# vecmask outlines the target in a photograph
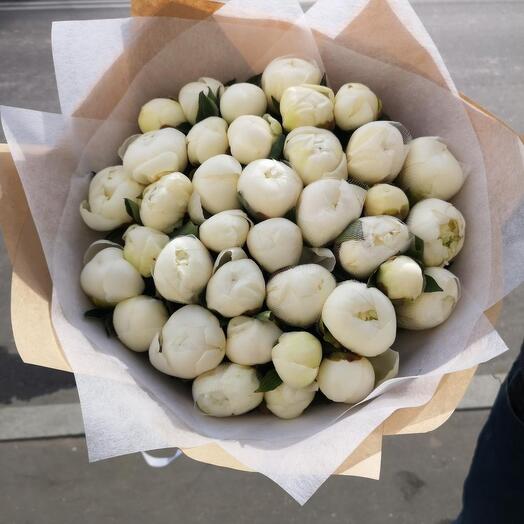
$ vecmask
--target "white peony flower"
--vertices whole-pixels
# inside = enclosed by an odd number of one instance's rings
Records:
[[[100,307],[110,306],[132,297],[140,295],[144,289],[144,282],[140,274],[133,265],[124,259],[122,249],[114,247],[108,247],[97,253],[83,268],[80,277],[80,282],[83,292],[90,297],[94,304]]]
[[[235,119],[230,125],[227,134],[232,156],[236,158],[241,164],[248,164],[256,160],[267,158],[271,151],[272,146],[275,141],[282,133],[282,129],[280,123],[269,115],[263,117],[251,115],[243,115]]]
[[[266,113],[267,105],[265,94],[261,88],[251,83],[237,83],[226,88],[220,100],[220,112],[223,118],[229,123],[233,122],[238,117],[244,115],[252,115],[261,116]]]
[[[213,263],[210,255],[206,248],[195,236],[178,236],[169,242],[160,253],[153,269],[154,283],[159,294],[168,300],[185,304],[196,303],[199,294],[203,291],[211,276]]]
[[[202,207],[213,214],[230,209],[236,209],[240,208],[237,195],[237,187],[238,179],[242,171],[242,166],[234,157],[224,154],[212,157],[202,163],[194,173],[192,180],[194,190],[200,198]]]
[[[227,135],[227,123],[224,119],[217,117],[209,117],[195,124],[186,136],[188,157],[192,165],[197,165],[201,164],[210,158],[225,153],[228,149],[229,145]]]
[[[416,201],[427,198],[438,198],[444,200],[449,200],[458,193],[465,181],[465,176],[460,164],[447,147],[438,137],[419,137],[410,142],[407,156],[398,180],[399,185]]]
[[[155,98],[143,105],[138,116],[138,124],[142,133],[158,130],[165,127],[172,127],[174,128],[187,121],[181,106],[177,101],[168,98]]]
[[[448,270],[438,267],[431,267],[424,270],[425,275],[434,279],[442,291],[430,292],[423,292],[419,297],[414,300],[406,300],[396,304],[397,321],[399,327],[413,330],[419,330],[432,328],[441,324],[447,320],[453,311],[460,297],[460,287],[458,278]]]
[[[220,267],[213,275],[208,283],[206,293],[206,302],[208,307],[225,317],[233,317],[258,310],[263,304],[266,292],[263,274],[255,262],[248,258],[229,262]]]
[[[244,365],[254,365],[267,363],[271,361],[271,352],[282,332],[278,326],[273,322],[269,320],[260,320],[255,317],[239,316],[231,319],[228,324],[227,329],[226,354],[229,359],[233,362]]]
[[[276,416],[283,419],[291,419],[300,416],[303,412],[312,402],[318,389],[318,383],[314,382],[305,388],[296,389],[291,387],[285,383],[280,384],[278,387],[264,394],[264,398],[267,408]]]
[[[339,261],[344,270],[357,278],[362,279],[369,277],[380,265],[392,256],[405,252],[409,248],[410,238],[408,227],[398,219],[390,216],[371,216],[361,218],[352,223],[336,240]]]
[[[322,346],[318,339],[309,333],[304,331],[299,331],[295,332],[288,332],[281,335],[272,351],[272,361],[279,376],[285,384],[296,389],[306,387],[313,383],[317,376],[322,357]]]
[[[225,336],[218,320],[211,312],[198,305],[189,305],[183,307],[172,314],[162,329],[154,338],[149,349],[149,356],[151,364],[160,371],[166,374],[180,378],[192,379],[218,366],[224,357],[225,351]]]
[[[395,340],[397,327],[394,307],[389,299],[376,288],[368,287],[363,283],[352,281],[346,281],[338,286],[329,296],[325,302],[322,313],[322,322],[338,342],[348,349],[357,354],[368,357],[379,355],[388,349]]]
[[[357,403],[365,399],[374,388],[375,378],[374,370],[368,358],[353,355],[345,352],[338,352],[330,355],[323,359],[318,375],[318,385],[323,394],[332,401],[353,404]]]
[[[335,97],[334,113],[337,126],[343,130],[348,131],[353,130],[363,125],[378,119],[381,109],[381,103],[379,98],[365,85],[358,83],[348,83],[341,86]]]
[[[321,266],[314,264],[305,264],[288,269],[278,273],[269,280],[267,287],[267,307],[279,318],[290,325],[304,327],[315,323],[320,317],[324,303],[336,286],[336,281],[332,274]]]
[[[392,181],[397,176],[401,169],[407,153],[407,148],[404,144],[401,132],[389,122],[377,121],[366,124],[359,128],[352,134],[346,149],[349,175],[367,184],[373,184]]]
[[[421,267],[412,259],[403,255],[393,257],[380,265],[376,277],[377,287],[392,300],[407,299],[414,300],[421,294],[424,288],[424,279]]]
[[[387,184],[378,184],[373,186],[367,191],[366,198],[364,205],[364,214],[368,216],[389,215],[404,220],[407,216],[409,212],[409,202],[405,193],[399,188],[395,186]]]
[[[125,197],[136,202],[143,190],[143,186],[136,182],[122,166],[113,166],[104,169],[97,173],[90,182],[88,200],[82,202],[80,206],[80,213],[87,226],[96,231],[109,231],[132,221],[131,217],[127,213],[125,205]]]
[[[207,95],[211,92],[218,100],[224,91],[224,87],[222,83],[212,78],[206,77],[201,77],[195,82],[191,82],[183,86],[180,91],[178,99],[187,120],[190,124],[194,125],[196,122],[199,105],[199,96],[201,92]]]
[[[290,87],[285,90],[280,101],[280,110],[283,126],[288,132],[303,126],[312,126],[330,129],[334,127],[334,93],[329,87],[317,85],[303,84],[302,85]]]
[[[169,237],[163,233],[149,227],[136,225],[132,225],[126,231],[122,237],[125,242],[123,254],[125,259],[129,262],[139,271],[142,276],[147,277],[151,276],[152,269],[160,252],[169,241]]]
[[[193,399],[200,410],[209,415],[219,417],[241,415],[255,408],[262,402],[264,394],[256,391],[260,385],[255,368],[231,363],[225,363],[212,370],[197,377],[193,383],[192,390]]]
[[[144,184],[151,184],[169,172],[182,171],[187,167],[187,159],[186,138],[184,134],[173,128],[166,128],[145,133],[129,144],[123,156],[123,166],[137,182]]]
[[[327,244],[334,240],[351,222],[360,217],[366,195],[366,191],[360,187],[349,183],[344,180],[327,179],[314,182],[306,187],[302,192],[298,201],[296,216],[297,216],[297,223],[301,230],[305,240],[312,246],[319,247]]]
[[[322,178],[347,179],[347,160],[339,140],[333,133],[325,129],[314,127],[306,126],[297,128],[290,132],[286,138],[283,152],[286,159],[303,180],[304,186]]]
[[[464,245],[466,223],[463,215],[451,204],[442,200],[433,198],[420,201],[413,207],[408,217],[407,223],[410,231],[424,242],[423,261],[427,267],[447,265],[460,251]]]
[[[237,187],[238,192],[248,208],[248,211],[260,217],[267,218],[281,217],[294,207],[302,190],[303,184],[296,172],[285,164],[276,160],[268,159],[261,159],[250,163],[244,169],[239,178]]]
[[[137,352],[144,352],[148,350],[153,339],[162,328],[168,319],[168,314],[166,309],[161,301],[148,296],[141,295],[127,299],[117,304],[113,313],[113,325],[116,333],[120,341],[128,348]]]
[[[268,103],[274,110],[273,103],[273,99],[279,103],[284,92],[288,87],[297,86],[303,84],[320,84],[322,77],[322,72],[315,62],[293,57],[280,57],[275,59],[266,66],[261,78],[261,86],[267,98]]]
[[[144,191],[142,201],[140,207],[140,218],[144,225],[163,232],[168,233],[172,232],[181,222],[188,208],[188,204],[193,190],[192,184],[188,177],[181,173],[171,173],[162,177],[161,179],[146,187]]]
[[[285,218],[272,218],[258,223],[249,232],[247,239],[247,244],[250,254],[256,261],[261,266],[267,271],[271,273],[288,266],[296,265],[300,259],[303,247],[302,234],[300,229],[296,224]]]
[[[199,238],[208,249],[217,252],[234,247],[242,247],[246,241],[252,222],[244,212],[240,210],[223,211],[212,216],[201,224],[199,231]]]

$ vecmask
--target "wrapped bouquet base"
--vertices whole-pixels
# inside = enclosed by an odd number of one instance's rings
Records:
[[[262,13],[256,2],[203,3],[185,2],[135,2],[134,14],[163,14],[176,17],[61,23],[54,25],[53,46],[62,116],[3,107],[2,120],[10,148],[2,152],[2,204],[0,212],[5,238],[13,265],[12,317],[15,340],[24,361],[75,372],[91,461],[127,453],[176,446],[190,456],[209,463],[262,472],[279,484],[303,504],[333,472],[379,478],[382,435],[430,431],[447,420],[462,396],[478,364],[506,350],[488,315],[502,297],[523,281],[521,229],[524,215],[522,203],[522,144],[511,130],[472,103],[459,97],[436,49],[407,2],[379,0],[354,2],[319,0],[304,17],[297,2],[267,2]],[[330,84],[337,87],[349,78],[367,84],[380,96],[394,119],[405,123],[415,136],[441,135],[470,169],[468,180],[456,203],[468,221],[469,237],[454,270],[463,283],[463,297],[452,319],[423,336],[404,336],[397,343],[402,352],[400,375],[377,388],[364,403],[354,406],[323,406],[292,422],[248,416],[226,421],[207,418],[194,409],[186,390],[145,367],[140,359],[87,323],[82,316],[88,303],[77,285],[82,252],[95,237],[87,233],[77,214],[86,189],[86,172],[111,165],[116,146],[135,131],[137,109],[148,99],[177,92],[186,81],[211,74],[223,81],[259,73],[272,58],[288,54],[302,54],[323,63]]]

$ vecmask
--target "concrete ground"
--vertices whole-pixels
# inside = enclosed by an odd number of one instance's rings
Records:
[[[432,434],[389,438],[384,443],[382,481],[336,477],[327,482],[305,507],[301,508],[277,487],[260,475],[240,473],[203,465],[183,458],[164,470],[151,470],[138,455],[88,465],[83,438],[63,438],[1,441],[6,438],[4,409],[65,406],[78,412],[72,375],[22,364],[16,353],[10,332],[9,307],[10,265],[0,237],[0,484],[0,523],[70,523],[73,519],[79,523],[141,522],[147,519],[151,524],[173,520],[177,522],[318,522],[443,524],[456,515],[460,505],[461,486],[473,451],[476,437],[487,414],[488,401],[479,402],[476,392],[462,406],[476,409],[456,412],[447,424]],[[524,88],[524,2],[508,0],[416,0],[412,4],[437,44],[460,90],[505,120],[520,133],[524,133],[524,105],[520,102]],[[32,3],[0,1],[0,104],[52,111],[59,110],[50,49],[50,29],[52,20],[88,19],[128,16],[128,10],[121,1],[106,2],[116,7],[102,8],[97,0],[70,0],[70,8],[62,7],[66,2],[52,1]],[[511,294],[505,301],[498,327],[511,351],[481,368],[482,377],[475,388],[479,391],[490,390],[486,398],[492,398],[496,389],[485,375],[506,373],[524,337],[524,286]],[[81,429],[54,433],[66,435],[81,433]]]

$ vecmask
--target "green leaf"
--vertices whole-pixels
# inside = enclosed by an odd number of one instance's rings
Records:
[[[140,217],[140,210],[138,204],[134,201],[128,198],[125,198],[125,205],[126,211],[128,214],[133,220],[133,221],[139,225],[143,225]]]
[[[327,86],[327,77],[325,71],[321,79],[320,84],[322,86]]]
[[[109,232],[105,237],[105,239],[118,244],[122,246],[124,246],[125,242],[123,239],[123,235],[129,226],[127,224],[125,225],[120,227],[116,229]]]
[[[361,220],[357,219],[348,226],[335,240],[335,244],[339,245],[347,241],[360,241],[364,239],[363,228]]]
[[[170,238],[176,238],[174,237],[189,235],[198,236],[198,226],[191,221],[190,220],[184,224],[179,228],[175,230],[172,234],[171,232]]]
[[[219,98],[220,88],[218,88],[216,93],[211,90],[213,89],[209,88],[208,87],[208,92],[207,96],[214,102],[218,109],[219,107]]]
[[[369,277],[367,281],[367,286],[368,288],[373,287],[377,287],[377,278],[378,270],[380,269],[380,265],[378,268],[373,271],[373,272]]]
[[[419,236],[413,235],[411,239],[410,245],[408,249],[405,254],[406,255],[414,259],[418,263],[422,264],[424,252],[424,242]]]
[[[100,308],[95,308],[84,312],[84,318],[100,321],[104,326],[104,328],[108,337],[116,336],[116,334],[113,323],[113,308],[108,309]]]
[[[317,330],[320,335],[322,339],[329,347],[331,352],[333,347],[337,350],[344,349],[342,345],[338,341],[330,332],[321,320],[319,320],[317,326]]]
[[[274,319],[274,315],[273,314],[270,310],[266,310],[259,313],[255,316],[255,318],[261,321],[271,321]]]
[[[186,135],[188,134],[192,127],[190,123],[188,122],[184,122],[180,124],[174,128]]]
[[[424,293],[428,293],[439,292],[443,291],[434,278],[427,274],[425,274],[425,282]]]
[[[228,87],[236,83],[236,78],[232,78],[232,79],[228,81],[223,84],[226,87]]]
[[[196,122],[200,122],[200,121],[212,116],[219,116],[219,110],[215,95],[212,92],[210,88],[208,94],[205,94],[203,91],[199,93],[198,111],[197,113]]]
[[[280,134],[273,143],[270,151],[268,157],[270,159],[274,159],[278,160],[281,158],[284,146],[285,140],[285,136],[284,134]]]
[[[261,85],[262,72],[258,74],[254,75],[246,80],[246,83],[250,83],[256,85],[260,87]]]
[[[272,111],[280,120],[281,116],[280,107],[280,103],[275,97],[271,96],[272,104]]]
[[[271,391],[275,389],[282,384],[282,380],[279,376],[275,369],[271,369],[267,371],[260,381],[259,386],[256,392],[266,392]]]

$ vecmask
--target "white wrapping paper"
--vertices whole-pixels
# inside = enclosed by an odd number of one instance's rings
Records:
[[[350,48],[344,38],[368,7],[368,2],[319,1],[304,18],[297,3],[290,1],[264,2],[264,14],[271,13],[271,22],[259,23],[259,2],[231,2],[207,21],[168,19],[128,19],[55,23],[53,27],[53,50],[62,116],[2,107],[2,122],[38,231],[53,280],[52,320],[59,340],[75,374],[82,407],[90,460],[165,447],[191,447],[215,441],[242,463],[276,481],[300,503],[304,503],[362,441],[396,409],[423,405],[433,396],[442,374],[467,368],[491,358],[507,349],[483,312],[522,281],[524,245],[520,233],[524,224],[522,146],[509,129],[461,101],[436,49],[406,1],[384,2],[426,53],[434,67],[418,71],[395,61],[393,52],[385,54]],[[461,278],[463,295],[453,317],[441,327],[424,333],[401,332],[393,348],[401,352],[400,376],[381,385],[365,402],[354,408],[337,404],[315,407],[298,419],[285,421],[258,413],[226,420],[207,417],[195,409],[187,386],[152,369],[146,357],[126,350],[117,340],[107,338],[101,327],[83,318],[83,312],[90,307],[78,284],[84,249],[99,236],[85,227],[77,211],[89,184],[88,172],[117,163],[116,150],[125,137],[136,132],[136,118],[140,105],[152,97],[175,95],[184,83],[204,75],[226,80],[246,78],[260,71],[274,57],[292,53],[316,59],[326,70],[332,88],[346,81],[363,81],[379,94],[390,117],[403,123],[416,135],[441,135],[471,174],[455,202],[467,219],[467,242],[452,270]],[[496,182],[503,178],[515,186],[506,187]],[[318,32],[313,35],[305,24],[309,24]]]

